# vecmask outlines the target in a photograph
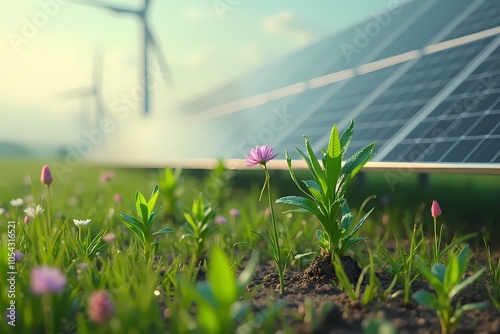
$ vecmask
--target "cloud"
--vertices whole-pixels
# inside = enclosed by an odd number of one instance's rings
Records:
[[[313,29],[308,23],[300,19],[290,10],[285,10],[268,17],[264,20],[263,27],[266,32],[272,34],[289,38],[294,42],[300,45],[309,43],[314,37]]]

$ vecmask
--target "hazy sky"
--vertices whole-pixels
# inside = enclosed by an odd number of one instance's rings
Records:
[[[104,9],[74,4],[64,0],[0,0],[0,141],[8,140],[35,143],[75,142],[81,135],[80,117],[81,99],[66,100],[60,97],[65,90],[91,85],[94,53],[97,46],[104,51],[103,88],[104,101],[109,105],[140,86],[140,25],[133,16],[114,14]],[[153,0],[150,16],[151,27],[171,69],[176,88],[171,92],[162,81],[153,91],[152,118],[165,119],[165,113],[179,101],[185,100],[214,88],[228,80],[280,56],[284,55],[354,24],[387,7],[392,0],[318,0],[314,1],[294,0],[225,0],[221,1],[205,0]],[[103,0],[100,2],[127,7],[141,6],[142,0]],[[130,124],[139,122],[136,118],[140,112],[138,108],[120,124],[124,130]],[[90,113],[94,111],[91,100],[83,100],[85,110]],[[152,59],[153,69],[157,64],[153,54]]]

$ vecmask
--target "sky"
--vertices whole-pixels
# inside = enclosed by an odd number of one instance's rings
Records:
[[[65,143],[77,143],[85,129],[82,125],[82,116],[92,120],[95,110],[92,99],[66,98],[67,90],[91,86],[95,51],[100,49],[104,57],[102,73],[102,94],[106,105],[118,104],[141,87],[141,27],[137,18],[126,14],[117,14],[105,9],[64,0],[0,0],[0,132],[0,142],[19,142],[33,147]],[[210,91],[230,80],[271,61],[349,27],[387,8],[393,0],[318,0],[314,1],[292,0],[197,0],[152,0],[149,22],[155,38],[163,53],[170,68],[175,88],[170,90],[160,76],[155,77],[152,92],[152,109],[149,118],[143,117],[139,105],[131,104],[121,117],[115,118],[101,130],[112,137],[126,136],[129,132],[137,136],[149,136],[153,127],[160,131],[185,132],[188,125],[176,122],[169,116],[178,104]],[[96,0],[97,2],[128,8],[139,8],[142,4],[142,0]],[[156,56],[151,53],[152,70],[159,74]]]

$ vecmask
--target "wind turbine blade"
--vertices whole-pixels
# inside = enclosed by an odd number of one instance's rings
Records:
[[[155,41],[149,26],[145,24],[146,35],[147,39],[147,44],[154,48],[156,52],[159,65],[166,83],[169,88],[173,89],[174,87],[171,71],[160,47]]]

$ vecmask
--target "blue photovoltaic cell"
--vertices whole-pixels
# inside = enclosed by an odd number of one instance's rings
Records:
[[[499,35],[477,39],[422,56],[409,64],[405,62],[362,74],[356,71],[357,66],[410,51],[424,49],[438,34],[443,42],[500,26],[500,0],[485,0],[481,4],[465,0],[442,0],[434,3],[414,1],[404,5],[400,13],[392,16],[389,24],[370,40],[371,44],[351,54],[342,53],[340,45],[352,44],[359,31],[387,17],[372,18],[334,36],[330,37],[255,71],[188,105],[186,113],[199,111],[256,94],[266,93],[299,82],[304,82],[304,91],[250,108],[239,110],[207,121],[206,137],[211,149],[206,151],[208,157],[241,158],[241,147],[276,143],[275,148],[278,152],[288,151],[294,160],[300,158],[293,147],[304,148],[303,135],[307,136],[314,147],[327,145],[326,140],[334,123],[346,125],[353,116],[356,121],[355,133],[347,154],[351,155],[372,142],[377,141],[377,152],[390,144],[393,150],[385,151],[381,161],[430,162],[500,162],[500,47],[479,62],[475,61]],[[316,88],[309,86],[308,80],[351,68],[353,77]],[[286,110],[286,129],[266,132],[276,110]],[[475,68],[466,78],[460,73],[473,64]],[[451,84],[458,84],[451,92],[445,88]],[[432,103],[438,96],[440,103]]]

